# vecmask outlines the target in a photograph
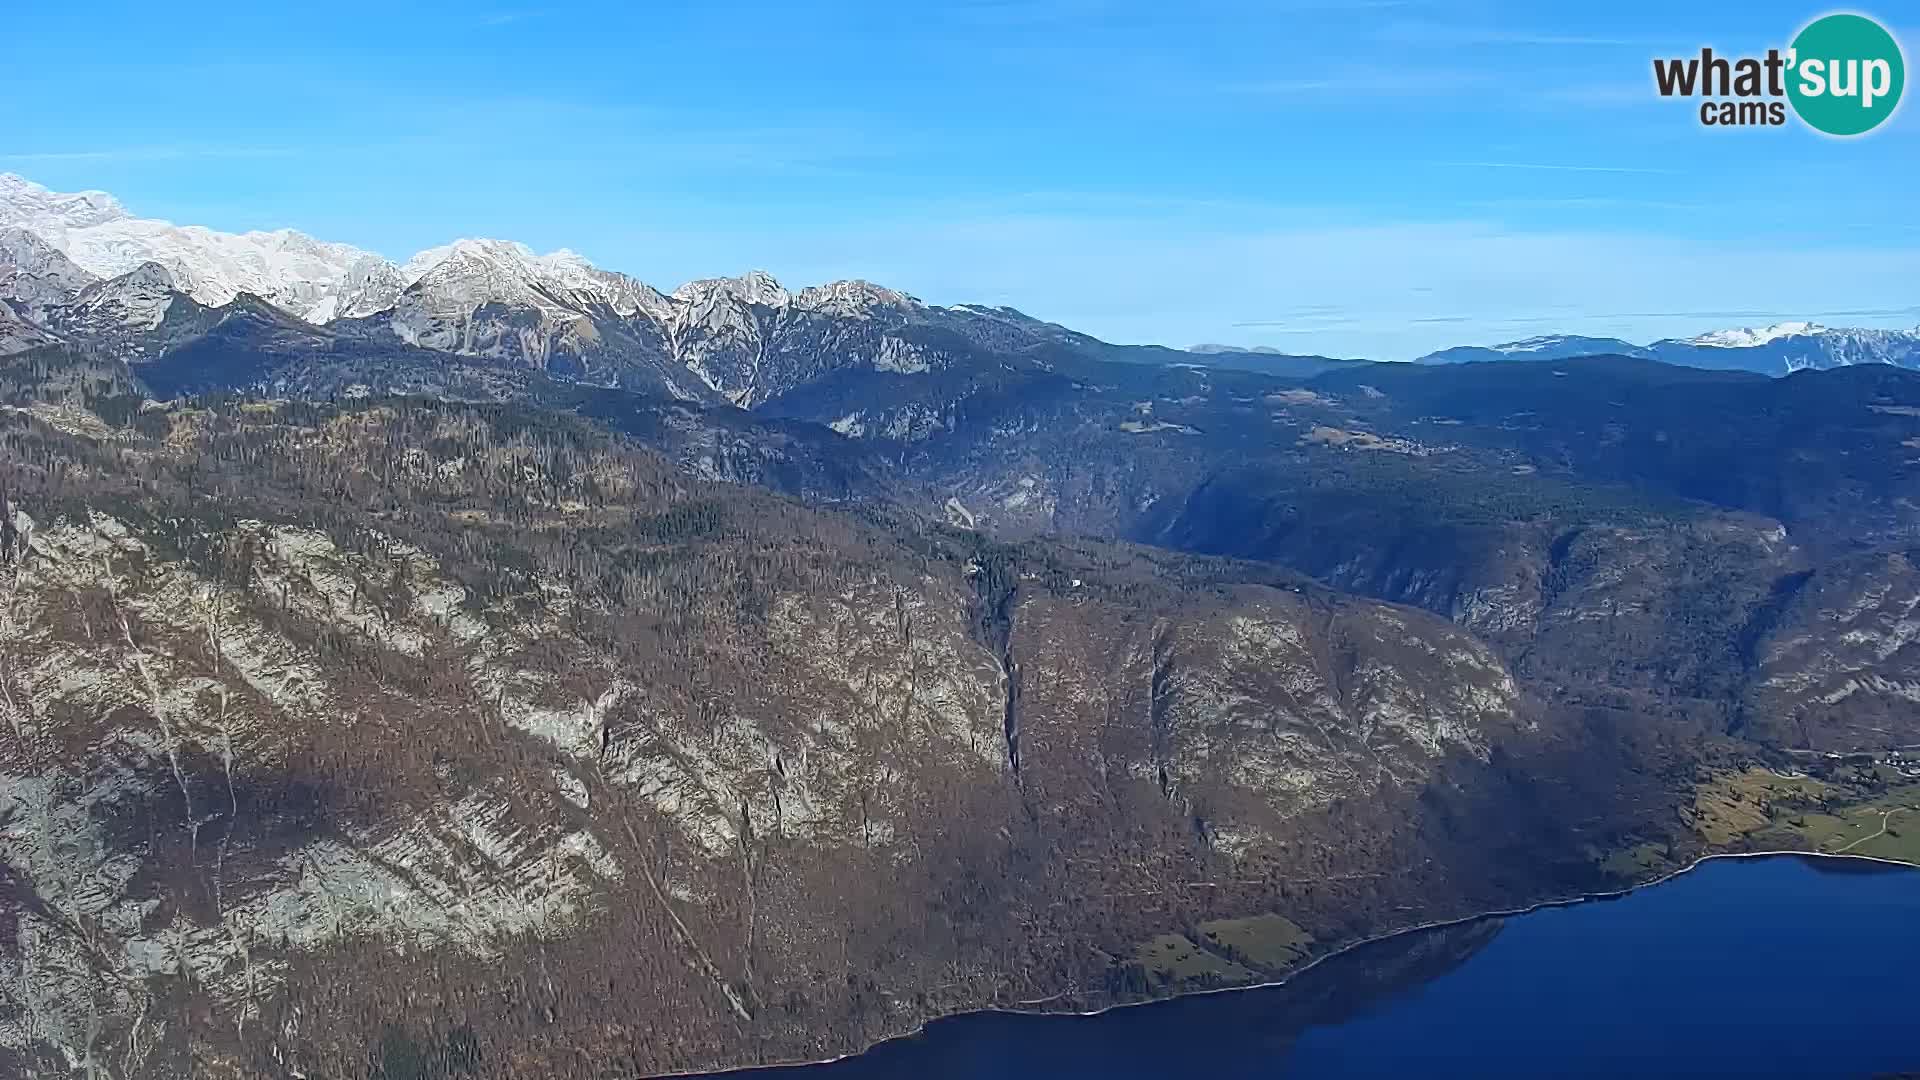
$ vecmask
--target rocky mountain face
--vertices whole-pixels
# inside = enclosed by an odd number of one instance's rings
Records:
[[[48,325],[80,339],[111,347],[123,358],[136,361],[149,356],[149,345],[178,303],[184,313],[198,306],[178,292],[172,273],[157,263],[145,263],[123,275],[90,283],[64,302],[46,306],[43,316]]]
[[[1521,850],[1558,848],[1480,815],[1479,783],[1515,784],[1510,763],[1585,742],[1583,724],[1530,698],[1495,653],[1446,621],[1254,567],[1099,544],[999,546],[964,531],[839,515],[689,476],[658,456],[554,414],[413,401],[149,406],[118,419],[82,387],[74,397],[11,408],[0,653],[7,724],[0,728],[0,854],[10,886],[0,1056],[21,1073],[336,1075],[384,1056],[464,1054],[492,1069],[567,1072],[610,1062],[646,1071],[819,1054],[896,1031],[949,1008],[1060,993],[1091,1003],[1129,992],[1134,952],[1183,919],[1277,909],[1321,940],[1341,940],[1397,904],[1465,911],[1500,890],[1445,854],[1498,835]],[[1551,860],[1543,885],[1595,875]],[[1454,806],[1447,831],[1423,823],[1433,801]]]
[[[50,308],[67,301],[98,279],[69,260],[35,234],[19,228],[2,228],[0,232],[0,295],[8,298],[22,318],[38,321],[45,317]]]
[[[1769,656],[1781,650],[1833,671],[1802,670],[1787,681],[1831,682],[1823,698],[1805,697],[1794,737],[1767,736],[1778,744],[1840,751],[1920,735],[1920,727],[1882,720],[1903,690],[1865,684],[1834,697],[1854,668],[1786,645],[1822,615],[1796,601],[1805,583],[1840,574],[1870,612],[1887,596],[1907,597],[1896,576],[1872,584],[1838,568],[1868,565],[1887,575],[1920,533],[1915,470],[1920,468],[1920,376],[1879,364],[1773,380],[1610,357],[1446,368],[1385,365],[1286,385],[1239,372],[1056,365],[958,388],[932,383],[905,389],[830,381],[773,404],[875,443],[898,443],[901,462],[958,523],[1006,535],[1093,534],[1284,564],[1341,589],[1426,609],[1471,630],[1557,694],[1605,706],[1676,712],[1722,730],[1743,731],[1780,707],[1762,688]],[[1868,653],[1893,666],[1904,663],[1897,615]]]
[[[0,252],[0,580],[0,1074],[53,1077],[642,1075],[835,1055],[966,1007],[1079,1008],[1276,977],[1359,936],[1621,884],[1744,840],[1698,826],[1702,788],[1735,771],[1919,742],[1920,376],[1885,363],[1769,378],[1616,356],[1425,366],[1127,349],[1001,308],[935,307],[860,281],[791,292],[761,273],[657,291],[569,255],[466,240],[402,265],[366,263],[295,307],[273,280],[222,298],[160,259],[94,271],[106,232],[61,246],[30,226]],[[13,188],[14,218],[142,235],[110,199]]]
[[[28,320],[18,308],[5,301],[0,301],[0,356],[23,352],[35,348],[56,343],[59,339],[41,327]]]

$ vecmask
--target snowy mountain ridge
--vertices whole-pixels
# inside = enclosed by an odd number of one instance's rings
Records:
[[[1785,322],[1758,328],[1734,328],[1711,331],[1683,341],[1687,344],[1712,347],[1755,347],[1766,344],[1784,337],[1818,335],[1832,332],[1827,328],[1811,322]]]
[[[314,322],[349,313],[364,313],[357,286],[369,277],[378,278],[379,256],[348,245],[324,242],[289,229],[236,234],[132,216],[114,197],[103,192],[58,193],[13,174],[0,174],[0,227],[28,231],[86,271],[101,278],[119,277],[149,262],[164,267],[183,291],[209,307],[226,304],[242,292],[253,293]]]
[[[954,361],[953,351],[901,336],[911,325],[991,323],[982,332],[1024,344],[1057,330],[1009,311],[989,314],[927,306],[909,295],[863,281],[840,281],[791,292],[764,271],[687,282],[668,295],[626,274],[601,269],[571,249],[539,254],[523,243],[470,237],[424,250],[400,263],[349,245],[324,242],[291,230],[237,234],[131,216],[115,198],[100,192],[57,193],[14,175],[0,175],[0,292],[18,307],[16,314],[45,332],[112,342],[123,358],[144,362],[165,354],[173,323],[228,307],[247,294],[310,324],[375,344],[382,341],[531,367],[570,381],[647,388],[681,398],[750,404],[769,399],[832,367],[846,366],[919,373]],[[38,340],[21,331],[11,333],[9,352]]]
[[[904,294],[862,282],[839,282],[791,293],[762,270],[737,277],[687,282],[668,296],[629,276],[602,269],[568,248],[541,255],[518,241],[466,238],[424,250],[399,263],[351,245],[323,241],[290,229],[234,233],[134,216],[106,192],[58,193],[12,173],[0,173],[0,230],[26,233],[94,278],[116,278],[150,262],[165,268],[181,290],[204,306],[223,306],[242,293],[254,294],[316,325],[401,308],[403,294],[420,291],[420,306],[440,312],[454,305],[481,303],[521,304],[548,311],[603,306],[622,318],[642,314],[664,321],[683,308],[694,323],[710,321],[715,303],[800,308],[854,314],[876,304],[918,304]]]
[[[56,308],[77,301],[84,290],[151,266],[165,272],[166,287],[148,273],[91,304],[87,322],[125,314],[132,329],[149,329],[166,312],[168,288],[207,308],[220,308],[249,293],[316,326],[332,324],[390,334],[412,346],[520,362],[588,382],[620,382],[637,362],[674,394],[753,402],[782,392],[790,376],[848,363],[883,370],[924,371],[950,361],[936,346],[899,336],[906,326],[934,327],[985,347],[1018,349],[1049,341],[1112,356],[1127,352],[1009,309],[967,304],[941,307],[866,281],[842,281],[791,291],[764,271],[686,282],[668,294],[565,249],[543,254],[512,240],[466,238],[424,250],[399,263],[352,245],[323,241],[290,229],[233,233],[133,216],[115,197],[102,191],[57,192],[13,174],[0,172],[0,294],[12,302],[17,316],[55,334],[65,332]],[[1810,322],[1784,322],[1765,327],[1725,329],[1641,345],[1615,338],[1546,334],[1498,345],[1454,347],[1419,358],[1429,364],[1618,355],[1684,365],[1779,374],[1867,362],[1920,368],[1920,331],[1832,329]],[[1136,351],[1126,359],[1162,362],[1207,354]]]
[[[1615,338],[1596,338],[1573,335],[1548,335],[1490,346],[1463,346],[1442,350],[1419,358],[1418,363],[1437,364],[1506,360],[1555,360],[1581,356],[1612,355],[1649,359],[1690,367],[1749,371],[1782,376],[1800,370],[1874,363],[1920,368],[1920,326],[1910,331],[1828,327],[1808,321],[1789,321],[1762,327],[1720,329],[1687,338],[1668,338],[1643,346]]]

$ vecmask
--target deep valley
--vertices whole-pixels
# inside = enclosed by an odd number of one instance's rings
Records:
[[[103,279],[20,227],[0,268],[0,1070],[11,1076],[634,1076],[833,1057],[954,1012],[1001,1005],[1065,1011],[1274,978],[1364,937],[1652,880],[1711,852],[1808,849],[1916,860],[1915,774],[1898,749],[1920,743],[1920,373],[1876,362],[1771,377],[1616,355],[1424,365],[1116,347],[1004,308],[934,307],[860,281],[790,292],[762,274],[657,292],[624,276],[493,245],[451,249],[426,268],[353,262],[326,291],[213,294],[157,262]]]

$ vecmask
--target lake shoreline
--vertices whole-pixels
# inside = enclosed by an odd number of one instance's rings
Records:
[[[1051,1010],[1019,1006],[1041,1004],[1067,995],[1016,1002],[1009,1006],[987,1006],[948,1013],[923,1021],[912,1029],[878,1039],[853,1052],[816,1060],[771,1063],[723,1070],[687,1071],[649,1075],[635,1080],[682,1080],[689,1077],[750,1077],[758,1073],[829,1065],[861,1056],[885,1044],[918,1037],[932,1024],[967,1016],[988,1015],[1075,1018],[1097,1017],[1120,1010],[1154,1005],[1185,999],[1269,989],[1286,985],[1321,964],[1361,948],[1408,935],[1461,926],[1484,920],[1512,918],[1547,910],[1621,898],[1671,881],[1715,860],[1793,858],[1867,863],[1894,869],[1920,872],[1920,864],[1872,856],[1830,852],[1772,850],[1752,852],[1721,852],[1706,854],[1660,876],[1625,888],[1546,900],[1513,909],[1495,910],[1423,923],[1355,940],[1308,961],[1279,978],[1256,983],[1185,991],[1164,997],[1117,1003],[1090,1010]]]

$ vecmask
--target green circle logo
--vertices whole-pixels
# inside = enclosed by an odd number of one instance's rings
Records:
[[[1789,56],[1790,72],[1787,91],[1794,110],[1806,124],[1825,134],[1844,137],[1864,134],[1884,122],[1897,108],[1904,86],[1904,57],[1897,41],[1883,26],[1868,17],[1842,12],[1824,16],[1807,25],[1793,40]]]

